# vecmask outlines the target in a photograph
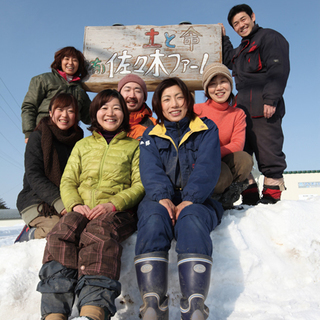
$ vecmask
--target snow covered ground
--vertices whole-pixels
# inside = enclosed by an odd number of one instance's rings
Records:
[[[255,207],[245,207],[242,211],[230,210],[225,213],[221,224],[211,235],[214,246],[211,285],[207,303],[210,309],[210,320],[237,320],[244,319],[267,320],[320,320],[320,197],[311,200],[301,201],[284,200],[275,205],[259,205]],[[28,243],[12,244],[23,225],[0,228],[0,319],[21,320],[40,320],[40,295],[35,289],[38,282],[38,273],[46,240],[33,240]],[[118,312],[113,319],[130,320],[139,319],[138,314],[141,299],[137,288],[133,262],[136,235],[134,235],[124,243],[121,281],[122,285],[122,294],[117,300]],[[170,309],[170,320],[179,320],[179,287],[176,263],[176,256],[173,243],[170,253],[170,277],[169,281]],[[80,319],[75,308],[70,319]]]

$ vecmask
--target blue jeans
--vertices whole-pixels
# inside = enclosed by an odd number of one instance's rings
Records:
[[[137,255],[150,252],[163,251],[168,252],[171,245],[171,241],[175,238],[177,242],[176,247],[177,254],[190,253],[196,253],[212,256],[212,242],[210,236],[210,232],[219,224],[222,213],[220,207],[218,207],[219,215],[214,207],[209,200],[202,204],[193,204],[184,208],[181,212],[173,228],[172,222],[166,208],[157,202],[149,199],[145,196],[138,208],[138,233],[135,253]]]

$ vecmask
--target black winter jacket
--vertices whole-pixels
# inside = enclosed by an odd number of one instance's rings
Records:
[[[37,205],[43,201],[54,207],[60,214],[61,205],[62,203],[59,188],[45,176],[43,154],[41,146],[41,138],[42,134],[41,131],[33,131],[31,134],[26,146],[25,157],[25,172],[23,180],[23,189],[19,194],[17,200],[17,207],[20,213],[20,214],[32,206]],[[63,172],[71,152],[73,148],[54,139],[53,142],[58,154],[61,172]]]
[[[230,41],[228,36],[223,36],[223,62],[228,68],[232,70],[238,92],[237,101],[238,107],[242,107],[248,116],[248,114],[253,118],[263,116],[264,103],[276,107],[276,114],[282,117],[285,113],[285,108],[283,96],[290,70],[289,57],[289,45],[285,38],[279,33],[271,29],[263,29],[256,24],[249,36],[243,38],[239,47],[234,49]]]

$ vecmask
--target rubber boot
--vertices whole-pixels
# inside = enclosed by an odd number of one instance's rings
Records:
[[[242,204],[245,205],[253,205],[251,206],[257,205],[260,199],[260,197],[258,187],[256,183],[252,183],[254,184],[250,184],[241,194],[242,194]]]
[[[209,291],[211,274],[212,260],[210,256],[199,254],[180,254],[178,257],[178,266],[180,285],[182,296],[180,302],[181,320],[206,320],[209,316],[209,308],[204,303]]]
[[[168,281],[168,254],[165,252],[153,252],[136,256],[134,260],[135,264],[138,285],[143,302],[143,304],[140,308],[140,313],[142,320],[169,320],[168,299],[167,293]]]
[[[262,193],[262,197],[258,203],[267,204],[274,204],[281,200],[281,195],[282,191],[286,190],[284,183],[284,179],[282,178],[277,179],[269,178],[265,177],[264,181],[264,185]]]

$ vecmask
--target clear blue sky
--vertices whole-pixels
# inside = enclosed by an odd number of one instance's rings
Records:
[[[172,25],[186,20],[196,24],[215,24],[220,22],[224,24],[234,46],[238,46],[240,38],[227,23],[227,14],[231,7],[242,2],[227,0],[182,0],[165,0],[154,2],[149,0],[97,1],[73,1],[63,0],[49,1],[31,0],[27,1],[15,0],[7,1],[1,0],[0,5],[1,18],[0,23],[1,35],[0,58],[0,196],[10,208],[14,208],[17,195],[21,190],[24,171],[23,158],[25,146],[21,126],[20,108],[32,77],[39,74],[50,71],[50,65],[57,50],[66,46],[73,46],[82,51],[85,26],[110,26],[115,23],[121,23],[125,25]],[[287,156],[288,170],[320,170],[320,129],[319,77],[320,67],[320,0],[295,1],[289,0],[270,0],[266,1],[247,1],[256,15],[256,22],[261,26],[275,29],[284,35],[290,44],[291,71],[285,94],[285,98],[287,113],[283,120],[285,140],[284,150]],[[203,93],[196,93],[197,102],[203,102]],[[151,107],[150,97],[147,102]]]

